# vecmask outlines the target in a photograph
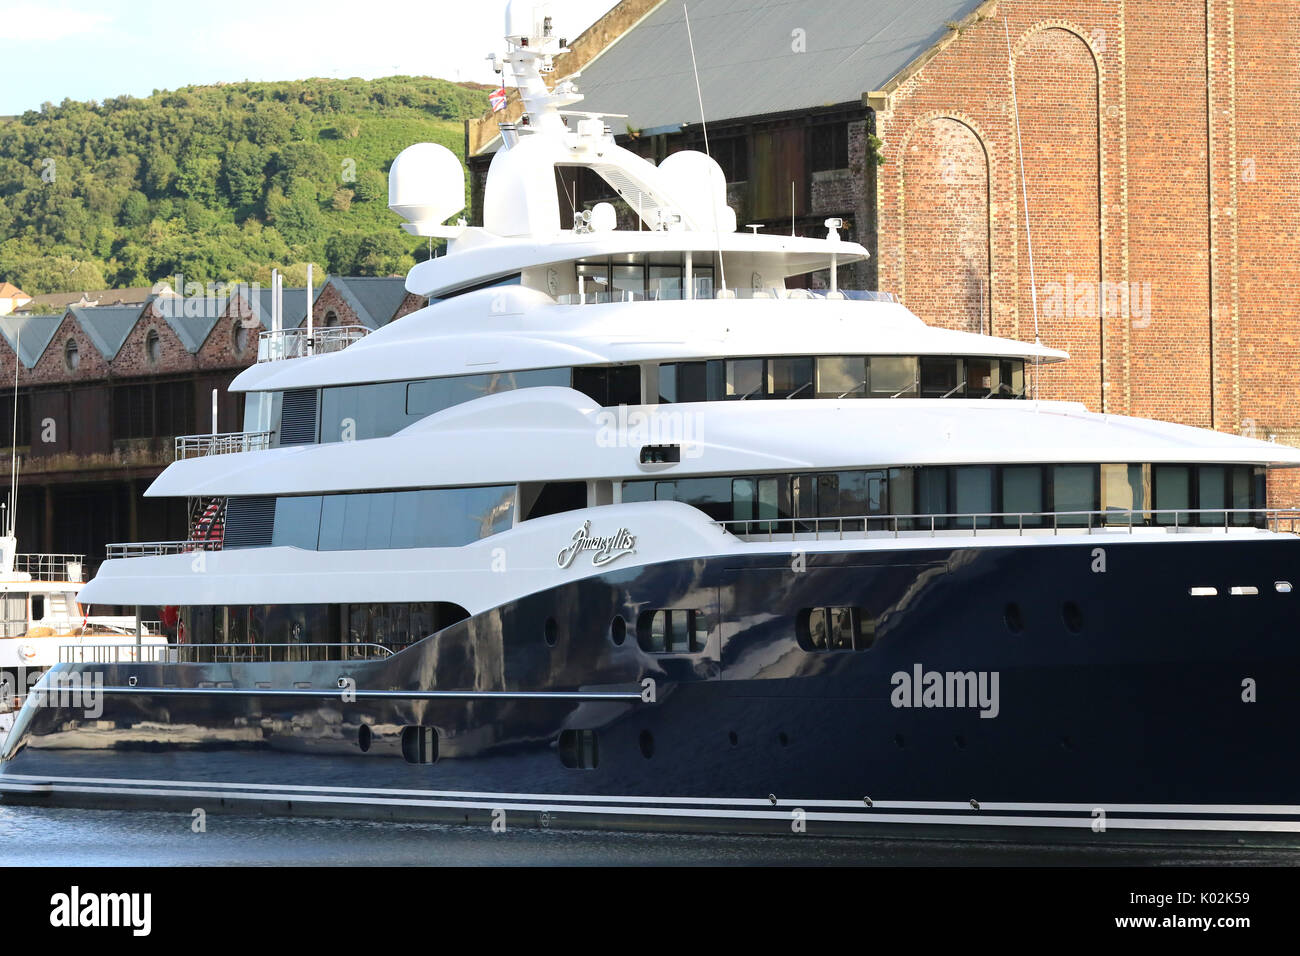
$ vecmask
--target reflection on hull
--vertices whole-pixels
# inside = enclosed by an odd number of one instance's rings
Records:
[[[913,552],[808,553],[805,571],[792,571],[789,556],[729,557],[623,569],[530,596],[451,626],[388,659],[338,662],[66,665],[60,671],[99,675],[111,692],[93,721],[65,708],[27,706],[21,714],[0,772],[3,799],[102,806],[126,803],[386,818],[489,821],[496,810],[516,824],[841,832],[954,830],[969,836],[1044,834],[1054,839],[1292,840],[1300,831],[1300,781],[1290,731],[1300,716],[1300,657],[1292,596],[1272,584],[1297,578],[1300,541],[1278,537],[1185,546],[1108,540],[1105,572],[1093,571],[1092,542]],[[856,608],[874,625],[874,642],[865,650],[810,649],[800,629],[807,608]],[[641,644],[664,640],[644,627],[650,610],[695,609],[708,624],[697,653],[650,653]],[[1190,587],[1217,586],[1215,598],[1191,597]],[[1237,585],[1257,585],[1254,596],[1229,596]],[[366,693],[344,700],[340,679]]]

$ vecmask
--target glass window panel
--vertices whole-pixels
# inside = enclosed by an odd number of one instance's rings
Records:
[[[865,397],[867,388],[866,359],[860,356],[849,356],[845,357],[821,357],[816,360],[816,392],[818,398],[856,398]]]
[[[959,359],[952,357],[921,357],[919,361],[920,393],[922,397],[940,398],[945,397],[962,397],[962,391],[957,388],[961,372]]]
[[[807,518],[816,517],[817,513],[816,492],[816,478],[812,475],[802,475],[794,477],[792,481],[793,491],[793,502],[794,516],[800,518]]]
[[[830,641],[832,649],[841,650],[853,650],[854,642],[853,609],[846,607],[837,607],[828,609],[830,620]]]
[[[691,639],[690,650],[694,653],[704,651],[707,645],[709,629],[708,615],[702,611],[689,611],[691,625],[690,629]]]
[[[1101,486],[1101,509],[1107,512],[1118,512],[1113,517],[1107,516],[1108,523],[1129,524],[1129,512],[1133,511],[1132,520],[1134,524],[1141,523],[1144,503],[1143,496],[1143,470],[1141,465],[1119,464],[1104,464],[1100,466]]]
[[[829,648],[829,638],[827,613],[825,608],[812,608],[809,613],[809,640],[814,649],[823,650]]]
[[[343,526],[346,509],[346,495],[323,495],[321,514],[321,528],[318,546],[320,550],[343,550]]]
[[[746,359],[744,360],[727,360],[726,365],[726,396],[731,399],[763,399],[763,380],[764,363],[763,359]]]
[[[658,374],[658,401],[662,404],[676,402],[678,393],[677,384],[677,366],[674,362],[659,365]]]
[[[887,485],[886,472],[877,472],[865,473],[867,513],[872,515],[884,513],[886,502]]]
[[[713,266],[702,266],[694,265],[692,271],[692,282],[695,298],[710,299],[714,296]]]
[[[616,298],[622,298],[624,293],[629,294],[636,298],[644,297],[646,289],[646,279],[644,267],[640,265],[613,265],[612,270],[612,281],[614,291],[620,294]]]
[[[1056,465],[1051,467],[1054,510],[1058,512],[1091,511],[1096,508],[1096,493],[1095,488],[1098,469],[1096,465]],[[1060,526],[1089,525],[1089,515],[1058,515],[1056,520]]]
[[[342,550],[364,550],[369,522],[371,496],[364,494],[350,494],[343,496],[345,507],[343,520],[342,543]]]
[[[671,630],[669,636],[669,650],[678,653],[684,653],[689,652],[691,635],[689,625],[689,611],[680,609],[667,612],[671,623]]]
[[[786,398],[809,399],[815,398],[813,383],[814,360],[810,357],[768,359],[767,365],[768,369],[767,386],[768,394],[774,398]]]
[[[389,548],[391,544],[391,536],[394,514],[394,493],[377,493],[364,496],[369,498],[368,521],[364,548],[372,550]]]
[[[727,477],[717,478],[680,479],[675,483],[676,487],[675,492],[676,500],[687,503],[701,510],[714,520],[720,521],[729,520],[731,513],[732,482]]]
[[[1229,522],[1234,525],[1248,525],[1252,523],[1252,516],[1247,510],[1257,506],[1252,505],[1252,469],[1248,466],[1234,466],[1231,470],[1231,506],[1234,510]]]
[[[870,359],[869,373],[871,394],[876,397],[909,397],[916,395],[917,361],[916,357],[894,356],[875,356]]]
[[[942,467],[925,467],[916,470],[916,509],[918,514],[948,514],[948,480],[947,469]],[[946,518],[934,521],[934,527],[939,528],[947,526]],[[930,523],[925,522],[920,526],[925,527]]]
[[[961,393],[964,397],[975,398],[981,398],[988,395],[993,387],[992,364],[989,359],[966,359],[965,364],[965,375],[966,387]]]
[[[1154,491],[1154,508],[1158,511],[1166,511],[1170,509],[1184,510],[1191,508],[1191,494],[1190,467],[1175,465],[1157,465],[1153,467]],[[1187,525],[1191,515],[1166,513],[1155,515],[1156,524]]]
[[[655,300],[678,299],[682,298],[683,270],[681,266],[663,266],[651,265],[649,269],[649,282],[648,293]]]
[[[676,499],[676,483],[671,481],[655,482],[655,499],[660,501],[665,500],[671,501]]]
[[[421,532],[419,505],[421,492],[415,491],[393,493],[393,507],[390,540],[390,548],[411,548],[420,546]]]
[[[774,519],[782,516],[780,504],[780,481],[776,478],[764,478],[758,480],[758,502],[757,517],[764,519]]]
[[[908,515],[916,513],[915,507],[913,486],[914,482],[914,469],[906,468],[890,469],[888,476],[888,495],[889,513],[897,515]]]
[[[622,492],[621,501],[626,502],[640,502],[654,500],[654,481],[625,481],[622,486]]]
[[[703,362],[677,363],[677,396],[675,400],[681,402],[702,402],[710,399],[707,387],[707,364]]]
[[[993,470],[991,466],[967,466],[954,468],[955,510],[960,515],[986,515],[994,510],[993,495]],[[958,519],[957,528],[986,527],[991,526],[991,517],[981,517],[972,520]]]
[[[1013,527],[1041,525],[1044,519],[1040,515],[1044,511],[1042,469],[1038,466],[1010,466],[1002,468],[1002,511],[1018,515],[1004,519],[1007,526]],[[1027,513],[1038,513],[1037,518]]]
[[[854,513],[844,511],[841,499],[840,484],[840,476],[836,474],[823,474],[816,477],[817,491],[816,496],[818,517],[838,517]]]
[[[756,517],[755,510],[755,483],[753,479],[747,478],[743,479],[735,479],[732,484],[733,519],[738,520],[750,520]]]
[[[653,652],[663,652],[668,650],[668,620],[669,612],[664,610],[654,611],[650,621],[648,646],[644,649]]]
[[[1199,509],[1223,508],[1227,498],[1227,478],[1225,465],[1203,465],[1198,468],[1197,497]],[[1225,513],[1221,511],[1203,511],[1197,518],[1199,524],[1221,526],[1225,523]]]
[[[273,546],[287,546],[310,550],[317,550],[320,526],[322,496],[285,496],[276,499],[272,539]]]

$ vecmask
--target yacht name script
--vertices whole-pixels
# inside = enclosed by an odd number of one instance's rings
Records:
[[[587,551],[595,552],[592,556],[592,565],[603,566],[627,554],[635,553],[636,537],[625,527],[606,537],[596,537],[591,535],[591,521],[585,521],[582,527],[574,533],[571,544],[559,552],[557,559],[560,568],[565,569],[571,566],[580,552]]]

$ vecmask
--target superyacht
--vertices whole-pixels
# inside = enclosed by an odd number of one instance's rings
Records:
[[[464,168],[451,152],[427,143],[405,149],[390,169],[390,204],[412,235],[447,240],[446,253],[413,267],[405,285],[429,305],[381,329],[271,329],[256,363],[231,384],[246,400],[244,433],[193,437],[146,494],[187,499],[210,520],[171,545],[115,545],[80,599],[106,605],[179,607],[176,638],[163,645],[111,640],[50,670],[47,687],[74,680],[104,697],[94,720],[53,694],[25,703],[0,762],[2,799],[51,805],[156,806],[524,825],[671,828],[1193,841],[1290,838],[1300,831],[1300,771],[1287,741],[1300,715],[1299,540],[1267,499],[1273,469],[1300,466],[1300,448],[1038,399],[1042,369],[1069,356],[1040,344],[930,327],[887,294],[842,289],[839,271],[868,255],[830,220],[819,238],[738,231],[720,167],[705,152],[679,151],[656,165],[616,144],[602,115],[583,113],[574,81],[544,82],[564,44],[530,7],[507,10],[507,58],[527,112],[503,132],[485,187],[482,227],[454,221],[464,206]],[[556,168],[584,167],[608,182],[621,201],[574,212],[557,195]]]

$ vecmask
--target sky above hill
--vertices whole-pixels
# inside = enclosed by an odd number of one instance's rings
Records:
[[[301,79],[314,76],[371,78],[400,74],[437,76],[456,81],[499,82],[485,58],[493,50],[503,50],[504,0],[405,0],[370,4],[346,0],[179,0],[0,0],[0,35],[5,36],[4,79],[0,83],[0,115],[12,115],[65,99],[98,100],[125,94],[143,97],[155,90],[221,82]],[[557,35],[574,38],[615,4],[615,0],[552,0],[550,6]]]

